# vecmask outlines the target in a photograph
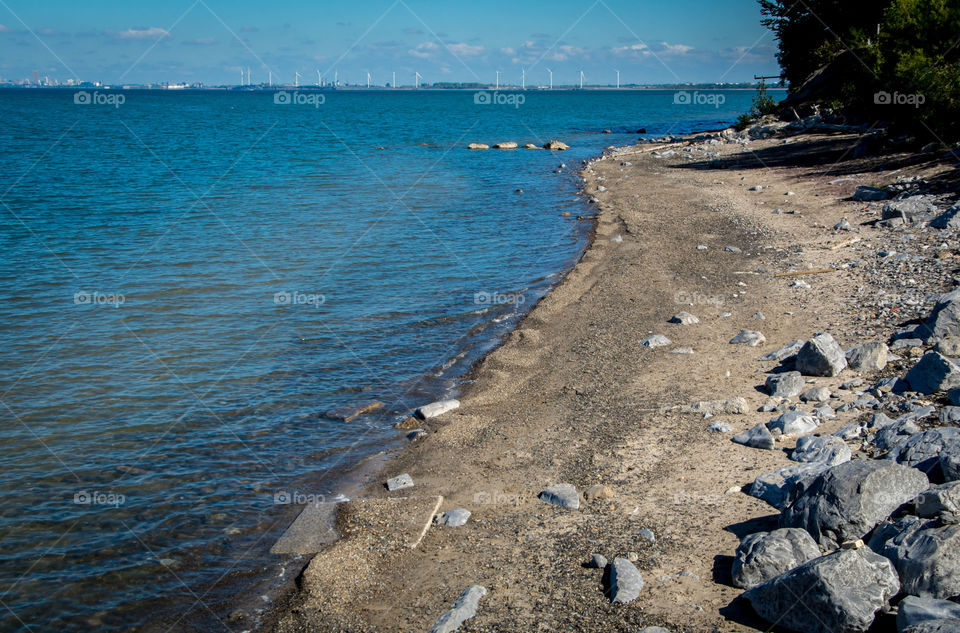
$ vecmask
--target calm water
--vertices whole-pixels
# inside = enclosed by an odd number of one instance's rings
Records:
[[[573,262],[584,246],[590,208],[576,200],[575,164],[612,144],[630,142],[642,126],[652,135],[718,127],[749,107],[750,92],[730,92],[724,105],[675,105],[672,92],[526,92],[522,105],[476,104],[472,93],[325,93],[325,103],[277,104],[270,93],[124,93],[124,103],[75,103],[74,92],[0,92],[0,557],[0,626],[4,630],[122,630],[148,622],[157,614],[224,609],[243,582],[275,573],[287,559],[266,552],[299,509],[276,501],[277,496],[335,495],[337,477],[364,456],[397,443],[396,416],[456,389],[458,379]],[[573,146],[569,152],[468,152],[467,142],[545,142],[555,137]],[[384,401],[384,412],[345,423],[323,416],[332,407],[368,399]]]

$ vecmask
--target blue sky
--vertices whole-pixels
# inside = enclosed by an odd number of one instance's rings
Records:
[[[241,69],[249,68],[253,83],[265,81],[270,70],[275,82],[292,82],[297,71],[303,83],[315,83],[318,69],[330,80],[336,70],[340,78],[358,84],[370,72],[375,84],[384,84],[396,71],[398,84],[412,84],[415,71],[427,82],[448,81],[493,82],[498,69],[504,83],[520,83],[521,69],[526,69],[528,85],[547,83],[551,68],[556,84],[576,82],[582,69],[589,84],[613,84],[620,69],[622,83],[750,81],[754,74],[777,74],[774,39],[762,25],[756,0],[589,0],[511,1],[361,0],[356,2],[219,0],[150,1],[0,0],[0,77],[7,79],[29,78],[36,69],[41,76],[118,83],[176,82],[239,83]]]

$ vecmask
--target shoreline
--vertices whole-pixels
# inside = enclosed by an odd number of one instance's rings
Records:
[[[784,463],[780,450],[758,455],[702,430],[705,425],[676,410],[692,401],[744,396],[755,406],[766,398],[746,388],[757,381],[755,357],[786,342],[798,331],[808,336],[825,321],[840,321],[847,306],[825,305],[813,310],[800,298],[801,315],[785,310],[785,323],[760,322],[770,342],[760,347],[730,346],[726,340],[694,342],[696,357],[703,354],[708,364],[722,359],[730,368],[718,377],[688,356],[645,349],[619,335],[592,348],[588,370],[617,363],[605,358],[619,346],[643,358],[642,363],[625,363],[642,371],[635,384],[621,380],[618,388],[626,398],[611,398],[592,373],[556,371],[558,366],[582,362],[584,340],[615,320],[577,324],[570,307],[598,312],[584,297],[597,286],[624,291],[622,275],[611,274],[611,258],[653,279],[652,292],[632,293],[629,302],[643,301],[643,328],[637,328],[637,341],[649,331],[682,338],[687,331],[667,325],[661,313],[681,311],[676,294],[699,295],[672,282],[683,276],[690,285],[703,272],[712,272],[720,292],[702,295],[730,297],[715,305],[699,303],[686,309],[714,315],[701,328],[712,338],[736,324],[749,326],[760,301],[790,308],[798,303],[795,292],[750,268],[765,257],[755,240],[785,242],[770,226],[770,209],[738,208],[741,196],[761,197],[723,185],[723,194],[702,201],[697,236],[685,236],[678,226],[649,240],[637,239],[644,221],[630,215],[635,181],[656,182],[656,172],[626,182],[624,162],[643,161],[642,170],[679,165],[655,156],[657,147],[639,145],[607,151],[584,166],[585,195],[600,198],[588,245],[571,270],[538,301],[507,336],[467,372],[462,408],[425,423],[429,435],[388,460],[379,479],[410,471],[416,484],[408,496],[442,494],[441,510],[465,506],[475,514],[462,528],[430,527],[417,549],[382,548],[351,533],[312,560],[298,581],[302,592],[287,597],[260,630],[283,632],[306,629],[387,630],[425,629],[471,581],[482,584],[500,597],[493,607],[486,601],[464,631],[507,621],[522,627],[546,617],[546,629],[586,630],[614,619],[618,627],[657,623],[703,630],[719,625],[750,631],[763,625],[724,613],[739,592],[721,582],[698,582],[723,573],[692,554],[710,543],[710,557],[732,554],[738,531],[724,528],[769,515],[769,505],[714,485],[719,477],[744,486],[742,470],[703,460],[718,453],[758,474]],[[635,551],[646,581],[670,598],[614,610],[581,565],[594,553],[589,547],[569,548],[546,523],[590,542],[590,521],[631,527],[598,549],[609,556]],[[591,485],[611,485],[613,496],[608,502],[587,501],[577,513],[540,503],[535,494],[555,482],[572,481],[581,492]],[[672,431],[697,435],[691,446],[663,447],[664,434],[644,423],[653,416]],[[589,607],[567,599],[549,609],[543,598],[565,590],[557,575],[577,586]],[[660,252],[670,274],[642,266],[645,253],[657,238],[674,244]],[[554,552],[533,565],[504,537],[512,532],[518,541]],[[602,411],[586,436],[556,418]],[[690,250],[701,240],[711,243],[706,251],[689,253],[695,259],[669,266],[679,244]],[[387,493],[378,479],[366,487],[368,499],[387,499],[404,493]],[[661,483],[653,500],[632,489],[638,476],[646,484]],[[755,301],[752,290],[729,292],[756,277],[765,295]],[[656,535],[653,543],[636,539],[637,516]],[[380,601],[376,610],[356,602],[356,594],[372,592]],[[843,205],[839,197],[826,209],[811,210],[811,216],[836,214]],[[689,567],[666,579],[664,558]],[[756,415],[725,416],[741,431]],[[665,204],[705,196],[695,186]],[[687,381],[669,385],[657,373],[676,376],[678,363]],[[683,511],[686,504],[706,507],[712,519]],[[714,269],[702,269],[707,257],[727,258]],[[707,529],[707,539],[690,538],[692,525]],[[537,397],[530,399],[529,383],[551,383],[552,389],[532,388]],[[549,336],[573,328],[587,337]],[[601,191],[596,188],[619,175],[620,184]],[[812,185],[793,174],[785,178],[795,186]],[[681,534],[662,521],[681,518]],[[585,452],[598,449],[616,453],[616,459]],[[630,316],[629,306],[614,305],[613,313]],[[799,193],[804,199],[821,196],[810,187]],[[707,169],[698,175],[725,176],[730,172]],[[562,620],[568,607],[583,620]],[[678,596],[688,601],[690,609],[675,607]],[[532,437],[549,444],[539,450]],[[524,595],[543,596],[532,604]],[[821,233],[822,221],[809,228]],[[778,165],[784,172],[801,168]],[[545,346],[549,360],[537,352]],[[641,417],[639,438],[634,426]],[[797,235],[805,227],[789,227]],[[565,344],[568,355],[556,353]],[[490,566],[504,573],[484,572]],[[621,257],[629,249],[635,257]]]

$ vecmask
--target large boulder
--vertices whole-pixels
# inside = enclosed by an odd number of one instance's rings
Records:
[[[868,342],[850,349],[846,354],[848,366],[855,371],[873,372],[882,370],[886,366],[889,348],[885,343],[879,342]]]
[[[891,195],[883,189],[865,185],[859,185],[852,197],[853,200],[858,201],[879,201],[888,199]]]
[[[960,633],[960,619],[939,619],[937,620],[930,620],[924,621],[905,629],[900,633]]]
[[[933,480],[938,481],[943,480],[943,475],[940,465],[940,455],[946,446],[960,442],[960,428],[952,427],[939,427],[915,434],[895,447],[888,453],[887,458],[895,460],[899,463],[920,469]]]
[[[960,481],[953,481],[941,485],[933,486],[915,499],[913,503],[914,507],[914,512],[918,517],[932,519],[945,515],[960,516]]]
[[[899,592],[899,584],[896,573],[889,561],[865,548],[855,549],[842,549],[807,562],[766,582],[749,589],[743,594],[759,615],[770,622],[799,633],[843,633],[864,632],[871,626],[877,613],[888,608],[890,598]]]
[[[898,604],[897,623],[897,628],[900,632],[924,622],[943,620],[955,620],[960,627],[960,604],[951,601],[907,596]]]
[[[929,226],[939,229],[956,229],[960,228],[960,204],[956,204],[944,211],[930,222]]]
[[[935,305],[930,315],[924,323],[917,331],[925,339],[933,338],[938,339],[948,337],[960,337],[960,288],[941,296]]]
[[[951,360],[936,352],[927,352],[906,374],[905,379],[912,390],[924,394],[931,394],[938,391],[946,391],[960,386],[960,369]]]
[[[888,536],[897,529],[901,530],[881,544],[876,542],[884,537],[871,538],[871,548],[892,561],[899,575],[903,589],[906,593],[921,597],[946,599],[960,595],[960,524],[943,524],[936,520],[926,521],[904,519],[892,524],[886,522],[885,527],[893,524],[894,528],[878,530],[878,535]]]
[[[882,451],[889,451],[893,449],[906,441],[914,435],[920,432],[920,428],[912,418],[899,421],[895,421],[891,424],[879,428],[872,440],[872,444],[878,449]]]
[[[949,482],[956,481],[960,481],[960,442],[954,442],[943,448],[940,454],[940,464],[942,473],[945,481]]]
[[[822,463],[828,466],[835,466],[850,461],[852,457],[852,452],[849,446],[839,437],[832,435],[826,436],[810,436],[802,437],[798,440],[795,448],[790,456],[791,460],[799,462],[813,462]]]
[[[769,431],[775,435],[801,435],[812,432],[819,426],[819,420],[814,416],[799,410],[788,411],[770,420],[766,425]]]
[[[774,471],[757,476],[749,490],[749,495],[762,500],[781,511],[790,504],[796,496],[798,490],[803,488],[803,483],[813,479],[831,467],[826,464],[817,462],[810,463],[800,463],[780,468]]]
[[[799,372],[795,371],[783,372],[785,373],[774,374],[768,377],[765,382],[765,386],[771,397],[792,398],[800,394],[803,390],[806,384],[804,379]]]
[[[772,450],[775,446],[775,440],[773,436],[764,424],[757,424],[749,430],[736,435],[731,438],[731,441],[753,448],[758,448],[768,450]]]
[[[928,222],[934,219],[939,210],[930,200],[923,196],[916,196],[899,200],[893,200],[884,204],[881,214],[883,220],[896,219],[902,219],[905,223],[918,222]]]
[[[927,477],[920,471],[885,460],[855,460],[832,467],[805,485],[791,505],[785,509],[780,519],[781,527],[798,527],[807,529],[823,548],[835,548],[847,541],[861,539],[895,510],[929,488]]]
[[[736,551],[735,558],[732,568],[732,578],[735,586],[747,589],[756,586],[815,558],[819,557],[821,553],[816,543],[805,530],[793,528],[782,528],[768,533],[762,532],[749,535],[742,541]]]
[[[818,333],[811,340],[807,341],[797,354],[796,369],[801,373],[805,375],[833,377],[837,375],[848,365],[843,351],[834,339],[829,333]]]

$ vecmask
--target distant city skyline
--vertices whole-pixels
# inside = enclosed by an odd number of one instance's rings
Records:
[[[583,71],[585,85],[745,82],[757,75],[778,75],[773,36],[760,23],[760,10],[755,0],[683,0],[670,4],[616,0],[509,3],[502,0],[462,6],[428,0],[375,0],[348,6],[294,1],[279,9],[248,0],[190,0],[180,3],[124,3],[109,1],[82,6],[62,0],[51,0],[40,5],[21,0],[0,0],[0,79],[68,85],[86,81],[116,85],[165,83],[218,85],[252,83],[317,85],[319,73],[324,83],[366,85],[369,72],[370,85],[414,85],[418,72],[422,83],[459,82],[495,84],[498,71],[501,85],[578,85]]]

